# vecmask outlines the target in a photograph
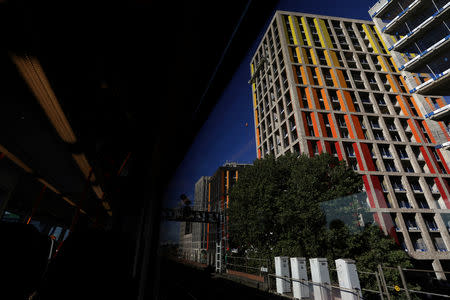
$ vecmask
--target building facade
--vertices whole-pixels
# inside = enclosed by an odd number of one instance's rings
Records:
[[[229,240],[228,225],[230,220],[227,214],[227,209],[229,206],[230,201],[229,192],[233,185],[237,182],[240,171],[249,164],[226,163],[217,169],[213,176],[211,176],[208,182],[208,210],[221,212],[223,217],[220,224],[207,224],[207,242],[208,264],[214,265],[217,259],[217,255],[224,255],[226,251],[230,250],[228,242]],[[217,245],[219,245],[221,254],[218,253]]]
[[[430,0],[426,1],[414,0],[379,0],[368,12],[373,19],[377,31],[381,37],[381,43],[390,53],[407,86],[421,109],[424,116],[432,120],[441,121],[444,123],[430,122],[430,129],[437,133],[440,127],[449,125],[450,113],[450,105],[441,97],[433,97],[428,95],[450,95],[450,0]],[[436,138],[443,149],[450,145],[448,134],[437,134]]]
[[[182,259],[189,260],[194,260],[194,255],[192,243],[192,223],[188,222],[181,222],[180,225],[179,246],[179,255],[180,255]]]
[[[194,257],[194,261],[202,263],[206,263],[206,246],[207,240],[206,236],[207,228],[207,223],[192,223],[192,250]],[[199,210],[204,211],[208,210],[208,184],[209,176],[203,176],[196,182],[195,186],[194,205],[194,210]]]
[[[251,78],[257,149],[257,156],[261,158],[269,154],[279,156],[287,152],[304,153],[311,156],[327,152],[345,161],[362,176],[369,203],[374,213],[374,217],[386,234],[390,234],[412,257],[437,270],[448,269],[450,243],[449,186],[450,181],[448,161],[440,149],[436,149],[436,133],[432,131],[422,112],[421,103],[411,95],[404,78],[397,70],[397,64],[390,54],[373,22],[367,21],[289,12],[277,11],[251,61]],[[438,124],[439,129],[446,136],[447,130]],[[436,274],[441,278],[446,277],[441,273]]]

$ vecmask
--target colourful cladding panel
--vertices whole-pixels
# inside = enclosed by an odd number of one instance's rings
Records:
[[[363,159],[362,161],[361,155],[358,148],[357,143],[353,143],[352,146],[354,150],[355,154],[358,164],[359,168],[363,171],[365,169],[363,163]]]
[[[377,27],[375,26],[373,26],[373,27],[375,31],[378,36],[378,37],[386,52],[388,54],[390,53],[387,46],[384,41],[381,34],[380,33]]]
[[[330,103],[326,94],[326,93],[325,89],[321,89],[321,92],[322,98],[324,101],[325,109],[328,110],[332,110],[332,107]]]
[[[376,194],[377,202],[380,208],[387,208],[386,200],[385,200],[381,185],[377,176],[371,175],[370,178],[371,179],[375,194]]]
[[[439,179],[440,178],[434,178],[434,180],[439,191],[442,197],[447,208],[448,209],[450,209],[450,202],[446,193],[445,192],[444,187],[441,183]],[[448,191],[448,186],[446,186],[447,188]]]
[[[307,21],[305,17],[301,17],[301,20],[302,24],[305,34],[307,41],[308,46],[313,46],[312,39],[312,38],[309,33],[309,27]]]
[[[331,114],[327,114],[328,118],[328,119],[330,126],[332,132],[333,138],[339,138],[339,136],[338,136],[336,128],[333,121],[332,116]]]
[[[373,33],[371,28],[367,24],[363,24],[362,26],[365,33],[368,38],[371,45],[374,50],[375,53],[377,53],[381,54],[382,52],[381,48]]]
[[[294,16],[288,16],[289,21],[290,25],[291,31],[293,35],[295,45],[303,45],[303,42],[300,29],[299,30],[299,26],[297,18]],[[298,35],[298,39],[297,37]]]
[[[304,64],[309,64],[312,62],[309,62],[306,54],[306,50],[305,48],[301,48],[300,51],[302,55],[302,61],[304,61]]]
[[[297,59],[298,63],[302,63],[302,58],[301,54],[300,49],[301,48],[297,47],[295,49],[297,55]]]
[[[366,191],[369,199],[369,203],[371,208],[375,208],[375,200],[371,192],[371,189],[368,177],[366,176],[368,175],[364,175],[362,176],[365,188]]]
[[[311,58],[312,60],[312,64],[317,65],[318,65],[316,54],[313,48],[311,48],[310,50],[309,48]]]
[[[340,64],[336,54],[334,51],[324,50],[324,53],[326,61],[328,66],[331,66],[340,67]]]
[[[393,58],[391,56],[390,58],[391,62],[394,67],[397,73],[398,71],[398,73],[401,71],[399,71],[395,62]]]
[[[303,66],[301,67],[300,67],[303,83],[305,85],[309,84],[308,83],[308,79],[307,70],[309,70],[309,69],[310,68]],[[309,74],[311,74],[310,70],[309,72]]]
[[[288,17],[290,27],[294,42],[295,45],[299,45],[299,41],[297,37],[295,27],[294,29],[293,18],[290,14]]]
[[[355,139],[355,136],[353,132],[350,120],[348,115],[344,115],[344,119],[351,139]]]
[[[449,141],[450,139],[450,137],[445,128],[445,126],[443,122],[442,121],[437,123],[439,124],[439,125],[442,131],[446,137],[447,141]]]
[[[310,158],[311,157],[315,156],[314,155],[313,149],[312,146],[312,141],[307,141],[308,150]]]
[[[316,108],[320,108],[320,107],[317,94],[316,89],[312,88],[306,88],[305,91],[307,96],[308,104],[309,108],[312,109]],[[310,91],[311,91],[312,97],[312,99],[310,95]]]
[[[314,113],[310,113],[310,116],[312,120],[313,126],[314,134],[316,137],[320,137],[319,126],[318,128],[318,123],[317,121]]]
[[[415,138],[418,143],[422,143],[422,139],[420,134],[419,133],[416,129],[416,127],[412,119],[408,119],[407,122]]]
[[[314,68],[316,75],[318,79],[318,83],[320,86],[324,86],[325,85],[322,78],[321,74],[319,70],[319,68]]]
[[[385,72],[392,72],[392,71],[385,57],[381,56],[377,56],[377,58],[382,68]]]
[[[400,80],[403,86],[403,89],[404,93],[409,93],[408,86],[406,82],[403,77],[404,76],[398,76],[398,77]]]
[[[320,141],[318,141],[316,142],[319,154],[322,154],[323,152],[323,150],[322,145]]]
[[[436,173],[436,172],[427,153],[424,147],[420,147],[420,150],[424,158],[429,169],[430,173]]]
[[[320,127],[322,132],[322,136],[325,137],[327,137],[327,133],[326,128],[323,117],[323,114],[319,113],[318,114],[318,124]]]
[[[422,124],[427,132],[428,136],[429,136],[432,143],[437,143],[427,123],[424,119],[422,122]]]
[[[262,158],[261,157],[261,149],[258,149],[258,159]]]
[[[396,98],[401,108],[401,109],[405,116],[409,116],[410,115],[409,111],[406,106],[404,99],[401,95],[397,95]]]
[[[421,111],[414,98],[411,95],[410,100],[412,103],[419,117],[423,118],[423,113],[422,115]]]
[[[352,100],[351,95],[348,91],[339,90],[337,94],[340,102],[342,111],[347,111],[344,102],[347,104],[348,111],[353,112],[355,112],[355,108]]]
[[[314,23],[318,33],[322,48],[333,48],[332,42],[327,30],[324,20],[316,18],[314,18]]]
[[[324,141],[325,146],[325,150],[328,154],[332,154],[330,142]]]
[[[437,100],[436,98],[436,101],[441,109],[443,107],[446,106],[446,103],[442,98],[438,98]]]
[[[282,23],[283,29],[286,39],[286,43],[289,44],[290,42],[289,40],[289,36],[286,25],[285,16],[283,16],[283,20]]]
[[[303,104],[302,97],[302,95],[300,87],[296,87],[297,92],[299,101],[299,105],[301,108],[305,108]]]
[[[252,62],[251,67],[251,75],[255,74],[254,73],[254,65]]]
[[[434,164],[436,167],[438,173],[443,173],[440,167],[434,154],[429,156],[430,158],[434,163]],[[430,153],[432,153],[432,149],[431,147],[427,147]]]
[[[259,148],[260,144],[260,135],[259,128],[256,129],[257,139],[257,145]]]
[[[308,123],[307,121],[306,114],[307,113],[303,112],[300,114],[302,115],[302,119],[303,125],[305,132],[306,136],[311,136],[311,133],[309,131]]]
[[[339,142],[335,142],[335,146],[338,156],[338,158],[341,162],[343,159],[343,157],[341,149]]]
[[[358,117],[354,115],[351,115],[351,118],[353,122],[354,127],[356,131],[356,137],[359,139],[365,139],[364,132],[363,134],[362,128],[359,121]]]
[[[259,124],[258,115],[258,110],[255,110],[255,125],[257,126]]]
[[[345,80],[345,78],[342,71],[337,69],[333,71],[336,71],[337,77],[339,81],[341,87],[344,88],[348,88],[347,84]]]
[[[370,151],[367,144],[362,143],[360,144],[362,151],[362,153],[368,169],[368,171],[376,171],[375,166],[373,162],[372,155],[371,157]]]
[[[399,86],[399,85],[395,78],[390,75],[386,75],[387,78],[391,87],[394,92],[399,93],[401,92]]]

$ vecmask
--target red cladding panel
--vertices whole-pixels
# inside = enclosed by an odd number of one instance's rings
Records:
[[[357,146],[357,143],[353,143],[352,145],[355,153],[360,170],[364,170],[364,166],[363,163],[359,150]]]

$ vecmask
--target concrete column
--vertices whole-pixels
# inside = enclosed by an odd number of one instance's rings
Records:
[[[291,273],[293,279],[298,279],[307,281],[308,280],[306,260],[304,257],[296,257],[290,258],[291,266]],[[301,282],[293,281],[292,285],[293,293],[293,297],[297,299],[309,298],[309,283],[305,282]]]
[[[349,291],[340,290],[342,300],[354,300],[362,298],[361,289],[359,279],[356,268],[355,261],[348,259],[339,259],[335,260],[338,278],[339,286],[348,289],[359,290],[358,295]]]
[[[325,258],[314,258],[310,260],[311,274],[313,283],[314,297],[315,300],[326,300],[331,299],[331,288],[322,286],[317,284],[325,284],[330,285],[331,282],[329,273],[327,259]]]
[[[446,275],[445,273],[441,273],[444,271],[440,262],[439,259],[434,259],[432,263],[433,270],[438,272],[434,273],[436,274],[437,279],[442,280],[447,280]]]
[[[276,276],[290,277],[289,266],[289,258],[287,257],[275,257],[275,270]],[[276,283],[277,293],[281,294],[285,294],[286,293],[291,292],[291,287],[290,280],[280,278],[276,278]]]

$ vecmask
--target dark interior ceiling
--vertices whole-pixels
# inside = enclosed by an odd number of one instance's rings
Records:
[[[158,214],[161,196],[167,183],[224,89],[271,14],[277,1],[272,0],[262,1],[97,1],[83,2],[18,0],[14,1],[0,1],[1,77],[0,143],[30,166],[35,171],[64,193],[79,201],[84,187],[84,178],[71,157],[71,153],[83,151],[94,168],[95,175],[101,180],[104,174],[117,172],[128,152],[132,152],[133,166],[113,204],[113,214],[123,219],[128,231],[136,235],[134,239],[151,239],[150,244],[157,240]],[[76,145],[68,145],[62,142],[7,54],[30,54],[38,58],[62,108],[79,141]],[[246,7],[247,11],[210,85],[212,75]],[[98,202],[91,191],[86,211],[99,213]],[[140,232],[138,215],[148,219],[147,237]],[[54,211],[56,206],[49,200],[45,207]],[[111,193],[107,186],[101,186]],[[70,216],[66,211],[60,214]],[[33,195],[40,193],[38,188]]]

